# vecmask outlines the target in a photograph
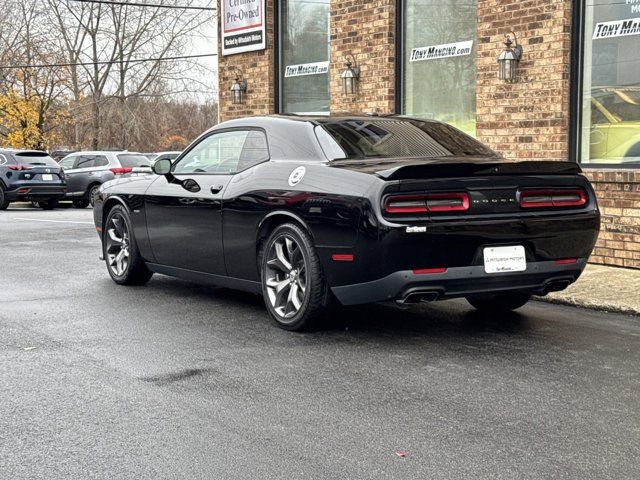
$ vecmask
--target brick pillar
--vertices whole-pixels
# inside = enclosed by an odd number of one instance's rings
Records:
[[[332,0],[330,6],[331,17],[330,24],[330,112],[364,112],[393,113],[395,109],[395,0]],[[361,77],[358,94],[354,97],[348,97],[343,94],[341,77],[347,53],[353,55],[361,69]]]
[[[237,54],[223,57],[221,50],[221,40],[218,41],[218,78],[219,100],[219,118],[221,122],[230,119],[251,115],[271,114],[275,112],[275,79],[274,75],[275,53],[274,20],[274,0],[266,0],[266,16],[267,20],[266,37],[266,50]],[[242,71],[248,82],[248,90],[245,105],[233,105],[230,89],[234,79],[233,67]],[[218,20],[218,38],[221,39],[221,22]],[[220,0],[216,4],[220,13]]]
[[[518,159],[567,159],[568,153],[569,99],[569,72],[571,41],[571,1],[545,0],[530,1],[514,0],[478,0],[478,11],[477,110],[477,138],[509,158]],[[519,66],[518,82],[510,85],[498,79],[498,66],[496,60],[503,47],[503,35],[514,30],[524,51]]]

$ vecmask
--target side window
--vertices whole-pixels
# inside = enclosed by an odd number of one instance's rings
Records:
[[[73,156],[69,157],[67,157],[63,159],[59,162],[59,165],[64,169],[68,170],[73,169],[74,163],[77,157]]]
[[[74,167],[78,169],[83,168],[90,168],[94,166],[94,156],[81,156],[77,158],[77,161]]]
[[[109,165],[109,160],[104,156],[95,156],[94,158],[94,162],[93,167],[100,167]]]
[[[192,149],[176,164],[173,173],[177,174],[186,173],[198,173],[231,174],[250,165],[269,158],[263,133],[250,130],[244,131],[238,130],[211,134],[205,138]],[[256,137],[253,133],[257,133],[263,137]]]

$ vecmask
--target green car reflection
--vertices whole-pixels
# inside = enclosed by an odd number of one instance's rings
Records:
[[[621,163],[640,162],[640,86],[626,86],[624,87],[599,87],[592,90],[591,104],[590,161],[600,163]]]

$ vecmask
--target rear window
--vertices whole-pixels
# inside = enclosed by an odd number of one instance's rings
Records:
[[[432,158],[454,156],[481,156],[498,157],[496,153],[473,138],[449,125],[436,122],[414,120],[384,119],[363,120],[359,119],[343,119],[334,121],[330,120],[322,122],[322,126],[328,135],[319,132],[318,138],[325,153],[331,159],[402,158]]]
[[[58,167],[58,165],[47,153],[43,152],[37,152],[22,152],[14,153],[13,155],[18,164],[42,166]]]
[[[138,154],[119,154],[117,156],[120,163],[122,167],[126,168],[143,167],[151,167],[151,162],[146,156]]]

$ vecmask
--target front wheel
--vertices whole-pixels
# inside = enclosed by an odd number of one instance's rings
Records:
[[[498,313],[502,313],[515,310],[523,306],[531,299],[531,295],[525,293],[513,292],[502,292],[504,293],[488,294],[484,294],[467,296],[466,299],[473,307],[480,311]]]
[[[328,305],[329,295],[327,284],[322,271],[319,259],[310,236],[306,231],[296,224],[288,223],[279,226],[273,231],[263,248],[259,257],[261,261],[261,275],[263,295],[269,313],[278,326],[286,330],[299,331],[308,330],[317,326]]]
[[[103,252],[108,271],[112,279],[117,283],[123,285],[142,285],[148,282],[153,274],[147,267],[140,255],[128,211],[122,205],[118,205],[109,211],[103,232]]]

